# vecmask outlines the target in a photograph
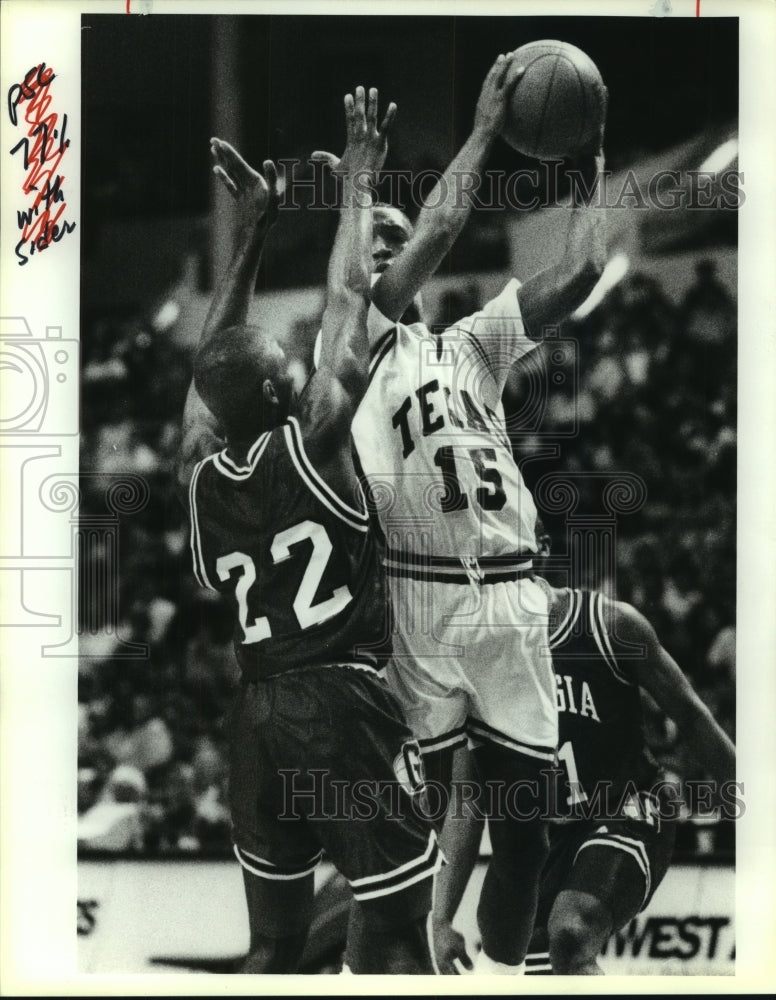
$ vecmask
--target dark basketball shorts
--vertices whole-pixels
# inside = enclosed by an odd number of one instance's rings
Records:
[[[235,852],[244,870],[261,879],[288,883],[310,876],[324,852],[349,882],[356,900],[390,918],[392,913],[407,919],[430,911],[433,875],[444,862],[433,830],[424,813],[422,757],[397,702],[382,679],[370,669],[343,665],[295,670],[253,683],[243,682],[233,711],[230,794]]]
[[[530,950],[533,954],[541,944],[546,948],[546,928],[555,899],[561,891],[572,890],[591,894],[611,912],[613,930],[619,929],[646,906],[668,870],[673,852],[675,836],[675,823],[655,816],[649,822],[633,819],[605,820],[578,820],[550,825],[550,851],[542,876],[535,937]]]

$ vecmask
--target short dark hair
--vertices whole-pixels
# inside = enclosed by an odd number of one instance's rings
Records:
[[[285,356],[276,341],[267,339],[260,328],[253,326],[235,326],[222,331],[196,354],[194,361],[194,381],[197,391],[223,428],[228,440],[243,439],[255,436],[279,422],[285,414],[270,406],[264,398],[263,385],[267,378],[275,384],[278,396],[287,406],[288,398],[284,390],[288,381]]]
[[[408,214],[401,208],[386,202],[378,200],[373,205],[373,210],[380,208],[390,210],[394,210],[400,213],[406,221],[410,228],[411,234],[414,233],[414,225]]]

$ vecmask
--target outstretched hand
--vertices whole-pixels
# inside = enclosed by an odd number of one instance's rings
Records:
[[[474,119],[474,130],[481,132],[492,138],[500,132],[505,122],[509,99],[518,83],[525,73],[525,66],[515,66],[514,53],[510,53],[499,55],[484,80],[476,107]]]
[[[212,138],[210,148],[213,164],[213,172],[219,179],[244,211],[256,221],[266,216],[271,225],[275,221],[277,214],[278,192],[278,181],[277,170],[272,160],[265,160],[262,165],[263,175],[250,166],[236,150],[227,142],[218,138]]]
[[[324,163],[338,176],[359,171],[378,172],[384,165],[388,148],[388,135],[397,111],[396,103],[390,103],[381,124],[377,128],[378,96],[377,88],[370,88],[367,102],[364,88],[359,86],[354,95],[346,94],[344,100],[347,136],[346,148],[341,158],[330,152],[316,150],[311,154],[310,161]]]

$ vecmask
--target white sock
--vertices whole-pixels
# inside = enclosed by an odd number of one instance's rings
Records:
[[[478,974],[501,975],[521,975],[525,974],[525,963],[524,961],[517,965],[508,965],[504,963],[498,962],[490,958],[481,950],[475,958],[473,973]]]

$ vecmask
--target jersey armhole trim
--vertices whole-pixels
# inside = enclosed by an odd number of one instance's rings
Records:
[[[393,326],[387,333],[382,336],[375,346],[373,356],[370,362],[368,378],[368,385],[370,384],[379,366],[396,344],[397,334],[397,327]]]
[[[189,502],[191,527],[190,534],[190,543],[194,573],[199,584],[207,589],[216,590],[208,578],[203,557],[197,508],[196,487],[199,476],[206,462],[216,459],[214,455],[198,462],[192,474],[189,490]]]
[[[482,309],[470,317],[471,325],[458,326],[454,325],[450,329],[457,329],[469,338],[477,351],[496,387],[500,387],[504,384],[495,365],[495,361],[485,349],[479,335],[474,332],[479,320],[481,326],[484,321],[489,320],[502,323],[510,322],[520,327],[526,339],[530,341],[530,346],[517,357],[512,358],[508,367],[535,348],[540,341],[532,341],[528,336],[522,316],[518,294],[521,284],[514,276],[507,283],[498,295]],[[488,305],[502,298],[508,291],[514,298],[514,306],[517,311],[517,316],[502,315],[494,317],[487,313]]]
[[[461,328],[475,348],[489,375],[498,387],[499,381],[494,370],[492,362],[478,338],[473,331],[465,328]]]
[[[369,354],[372,361],[382,349],[389,338],[396,333],[396,325],[395,323],[384,332],[384,333],[380,335],[370,349]]]
[[[617,663],[604,621],[603,610],[603,595],[599,592],[594,592],[589,595],[590,618],[591,632],[601,653],[604,660],[615,678],[620,682],[632,688],[633,683],[622,670]]]
[[[579,617],[581,610],[580,591],[573,589],[570,592],[569,606],[564,617],[553,633],[549,636],[548,643],[550,648],[554,648],[565,642]]]
[[[317,472],[305,452],[300,426],[297,419],[291,415],[283,428],[289,452],[298,472],[308,487],[319,500],[343,521],[358,531],[368,532],[368,514],[345,503],[328,485]]]

